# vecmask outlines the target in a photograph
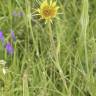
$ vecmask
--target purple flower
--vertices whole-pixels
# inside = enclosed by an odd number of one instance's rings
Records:
[[[17,16],[17,15],[16,11],[13,11],[12,14],[13,16]]]
[[[11,35],[11,36],[14,42],[16,41],[16,38],[14,32],[12,30]]]
[[[4,43],[4,39],[3,32],[0,31],[0,40],[2,43],[3,45]]]
[[[20,11],[14,10],[12,14],[14,17],[20,17],[24,16],[24,13],[23,12],[19,10]]]
[[[18,11],[18,17],[23,17],[24,15],[25,14],[21,11]]]
[[[10,42],[9,41],[6,45],[6,49],[7,53],[12,55],[14,52],[13,46],[12,46]]]

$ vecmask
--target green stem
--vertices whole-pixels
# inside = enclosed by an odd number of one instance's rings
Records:
[[[53,55],[55,59],[54,65],[55,64],[57,69],[58,69],[60,75],[63,81],[66,92],[68,93],[68,88],[66,82],[67,81],[63,78],[65,78],[61,67],[59,61],[58,52],[57,54],[55,43],[53,37],[51,25],[50,21],[48,25],[49,29],[49,33],[51,46]]]

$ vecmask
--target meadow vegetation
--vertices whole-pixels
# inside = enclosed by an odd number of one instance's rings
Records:
[[[41,19],[41,17],[36,10],[41,7],[40,6],[44,0],[0,0],[0,57],[0,96],[96,96],[96,0],[52,0],[57,1],[56,6],[58,6],[58,11],[55,17],[50,20]]]

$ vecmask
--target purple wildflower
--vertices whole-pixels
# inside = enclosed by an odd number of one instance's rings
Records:
[[[4,37],[2,32],[0,30],[0,40],[2,43],[3,45],[4,43]]]
[[[19,13],[18,11],[18,16],[21,17],[24,15],[22,11],[20,11]]]
[[[14,10],[12,14],[14,17],[21,17],[25,14],[21,11],[18,11]]]
[[[16,38],[14,32],[12,30],[11,35],[11,36],[14,42],[16,41]]]
[[[12,15],[15,16],[17,16],[17,12],[15,11],[13,11]]]
[[[9,41],[6,45],[6,49],[7,53],[12,55],[14,52],[13,46],[12,46],[10,42]]]

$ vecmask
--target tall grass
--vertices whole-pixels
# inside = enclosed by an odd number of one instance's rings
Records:
[[[0,96],[96,96],[96,40],[96,36],[95,32],[96,28],[96,0],[57,0],[57,5],[60,7],[58,13],[60,13],[54,20],[53,18],[53,23],[49,23],[45,24],[44,20],[40,20],[39,16],[35,15],[35,9],[39,7],[40,3],[44,0],[0,0],[0,31],[4,32],[5,40],[6,42],[11,41],[14,47],[14,55],[12,56],[8,55],[4,50],[6,49],[4,47],[2,50],[2,45],[0,41],[0,60],[4,59],[7,63],[6,64],[7,69],[5,75],[2,70],[3,66],[3,65],[0,64]],[[10,36],[10,32],[11,28],[13,30],[16,36],[16,42],[13,42]],[[19,15],[17,16],[14,12],[16,11],[17,13],[22,12],[23,15]]]

